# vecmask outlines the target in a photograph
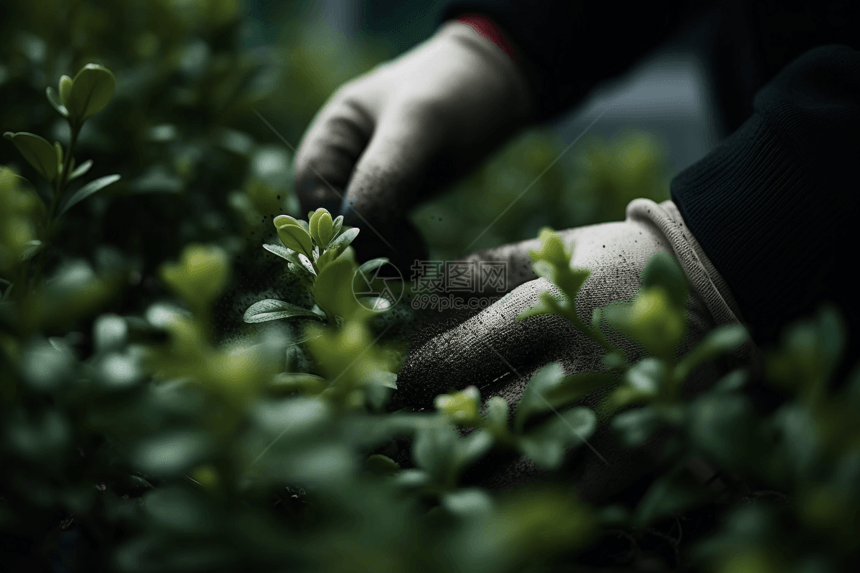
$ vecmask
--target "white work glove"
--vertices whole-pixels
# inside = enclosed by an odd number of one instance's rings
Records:
[[[531,96],[521,69],[500,48],[465,24],[454,21],[443,26],[434,36],[394,60],[379,66],[340,87],[320,110],[300,142],[294,162],[295,185],[303,213],[322,207],[345,216],[344,224],[363,228],[353,245],[360,261],[386,256],[407,276],[412,260],[426,258],[425,248],[416,230],[406,221],[405,214],[411,206],[468,173],[507,139],[529,123],[533,114]]]
[[[433,397],[473,385],[478,387],[485,408],[488,398],[502,396],[513,412],[531,375],[550,362],[561,362],[566,375],[587,371],[607,371],[601,360],[606,351],[559,315],[531,317],[515,323],[516,316],[537,303],[540,293],[546,290],[559,294],[556,286],[533,273],[528,251],[541,249],[541,240],[535,239],[477,252],[460,260],[506,261],[510,295],[479,312],[451,314],[459,324],[442,326],[429,324],[424,328],[425,341],[410,349],[398,379],[398,389],[392,396],[394,408],[433,410]],[[666,251],[678,260],[690,282],[688,301],[688,333],[675,358],[680,359],[711,330],[721,324],[741,324],[743,320],[730,291],[688,229],[671,200],[659,204],[642,198],[629,202],[625,221],[585,226],[558,232],[568,249],[573,245],[572,267],[591,270],[575,301],[579,317],[589,325],[593,308],[633,299],[640,287],[640,274],[653,254]],[[634,451],[619,447],[604,421],[586,445],[568,453],[576,455],[574,482],[582,499],[597,503],[614,495],[654,469],[667,435],[656,435]],[[731,354],[696,368],[684,384],[682,396],[688,399],[711,387],[719,378],[738,367],[746,367],[756,380],[763,371],[762,353],[749,338]],[[524,483],[543,474],[527,457],[498,458],[487,457],[468,473],[477,485],[495,490]],[[609,342],[622,348],[633,363],[643,356],[638,346],[623,335],[604,327]],[[579,403],[596,409],[614,385],[587,396]],[[399,462],[408,464],[408,448],[401,448]],[[440,313],[441,325],[448,318]],[[426,332],[437,333],[427,340]]]

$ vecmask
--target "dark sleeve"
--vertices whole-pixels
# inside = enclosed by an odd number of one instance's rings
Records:
[[[601,1],[547,1],[535,2],[503,0],[450,0],[440,10],[439,23],[470,13],[481,14],[493,20],[525,58],[524,67],[535,93],[538,106],[537,122],[550,120],[582,100],[592,88],[602,81],[621,74],[642,57],[665,41],[684,24],[718,2],[711,0],[662,0],[654,2],[621,3]]]
[[[860,52],[850,46],[835,44],[811,49],[792,62],[755,94],[753,115],[709,154],[676,176],[671,183],[671,196],[689,228],[733,292],[754,339],[761,347],[775,343],[781,330],[789,323],[812,314],[822,302],[831,301],[841,310],[850,332],[859,334],[858,303],[854,278],[857,256],[858,162],[860,147]],[[857,361],[858,337],[853,333],[840,371],[842,375]]]

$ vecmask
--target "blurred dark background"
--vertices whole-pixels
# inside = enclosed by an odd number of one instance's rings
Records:
[[[647,56],[627,74],[596,89],[592,97],[555,123],[554,129],[566,141],[572,141],[604,107],[608,106],[607,113],[588,131],[597,135],[611,136],[625,128],[641,129],[655,134],[666,142],[670,169],[678,171],[702,157],[725,135],[714,99],[708,53],[715,42],[719,17],[713,11],[675,36],[659,49]],[[349,41],[364,40],[382,48],[394,57],[430,36],[436,30],[438,14],[445,2],[438,0],[322,0],[315,2],[292,2],[265,0],[250,0],[248,45],[264,45],[277,41],[278,27],[272,23],[282,20],[285,14],[319,18],[335,33],[341,34]]]
[[[728,133],[714,95],[711,56],[717,35],[722,32],[720,16],[712,11],[676,34],[661,47],[645,57],[625,74],[596,87],[586,100],[555,121],[509,146],[482,175],[463,183],[460,189],[417,209],[412,218],[431,243],[431,255],[446,258],[462,254],[460,249],[470,242],[455,235],[455,230],[471,226],[457,224],[457,212],[463,212],[464,187],[470,187],[472,213],[478,204],[485,213],[472,216],[471,224],[484,227],[574,139],[587,133],[524,199],[518,206],[521,215],[510,213],[472,248],[477,249],[534,236],[541,226],[569,227],[623,218],[627,200],[638,196],[668,200],[668,182],[674,174],[701,158]],[[399,55],[434,33],[443,1],[424,2],[384,0],[327,0],[316,2],[275,2],[259,0],[250,3],[246,42],[249,47],[277,43],[281,28],[274,23],[297,17],[318,21],[329,36],[345,43],[371,45],[389,58]],[[649,175],[626,177],[622,174],[625,157]],[[550,221],[544,214],[555,211],[561,214]],[[487,189],[494,197],[489,197],[474,188]],[[602,111],[599,121],[588,127]]]

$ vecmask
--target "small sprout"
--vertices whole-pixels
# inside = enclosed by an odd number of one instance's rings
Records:
[[[59,211],[58,217],[62,216],[68,209],[104,188],[114,183],[122,177],[117,174],[113,174],[91,181],[82,187],[67,199]]]
[[[533,262],[544,261],[554,266],[561,267],[568,266],[570,261],[571,253],[566,251],[561,238],[551,228],[545,227],[540,232],[539,236],[542,241],[542,247],[538,250],[530,250],[529,255]]]
[[[65,106],[65,102],[69,101],[70,96],[73,83],[73,79],[66,75],[62,75],[60,79],[59,84],[59,88],[60,102]]]
[[[571,268],[572,249],[566,249],[560,236],[548,227],[541,230],[540,235],[543,244],[539,250],[530,250],[529,255],[533,262],[533,270],[536,275],[555,284],[561,292],[561,297],[545,291],[540,296],[538,303],[520,313],[515,319],[519,321],[534,316],[550,314],[560,314],[587,333],[590,337],[599,339],[600,335],[593,333],[585,328],[576,311],[574,303],[578,292],[591,273],[588,269]]]
[[[63,75],[59,82],[59,92],[49,85],[46,89],[46,96],[53,107],[64,117],[68,118],[69,114],[68,110],[63,102],[67,100],[72,86],[72,79],[67,76]]]

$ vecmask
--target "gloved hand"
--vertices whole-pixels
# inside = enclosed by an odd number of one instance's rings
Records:
[[[353,245],[360,261],[380,256],[388,257],[406,275],[413,260],[426,258],[425,248],[416,230],[405,220],[405,212],[419,200],[465,175],[498,146],[529,122],[532,112],[531,95],[521,69],[500,48],[465,24],[452,21],[441,28],[436,35],[394,60],[381,65],[340,87],[320,110],[299,144],[294,163],[295,186],[303,212],[322,207],[345,216],[344,224],[363,228]]]
[[[473,253],[462,261],[506,261],[509,295],[480,312],[460,313],[453,325],[428,324],[423,331],[438,333],[412,347],[398,377],[398,390],[392,395],[393,408],[433,409],[433,398],[452,389],[461,390],[470,385],[478,386],[484,406],[491,396],[503,396],[512,414],[530,376],[549,363],[560,361],[567,375],[585,371],[607,371],[601,360],[606,351],[559,315],[538,316],[515,322],[517,315],[537,303],[540,293],[546,290],[559,294],[555,285],[533,273],[528,250],[540,250],[541,240],[535,239]],[[629,202],[625,221],[585,226],[558,232],[568,249],[573,245],[572,267],[593,271],[577,295],[576,308],[581,319],[589,325],[593,308],[614,302],[632,300],[640,287],[640,274],[652,255],[664,251],[676,257],[690,281],[687,337],[678,350],[676,359],[681,359],[711,330],[720,324],[740,324],[743,320],[729,289],[686,226],[672,200],[658,204],[645,198]],[[614,495],[653,469],[666,435],[657,435],[636,450],[621,449],[614,441],[605,422],[588,441],[593,450],[584,446],[568,453],[576,455],[575,484],[583,499],[597,503]],[[763,373],[761,352],[749,339],[728,356],[698,367],[686,381],[681,395],[687,399],[707,389],[722,376],[741,365],[748,368],[756,380]],[[496,458],[489,457],[464,476],[476,485],[496,489],[520,484],[541,476],[541,472],[527,457]],[[623,349],[632,363],[643,357],[638,345],[623,335],[604,326],[608,341]],[[586,396],[580,403],[595,410],[612,387]],[[443,324],[449,317],[439,316]]]

